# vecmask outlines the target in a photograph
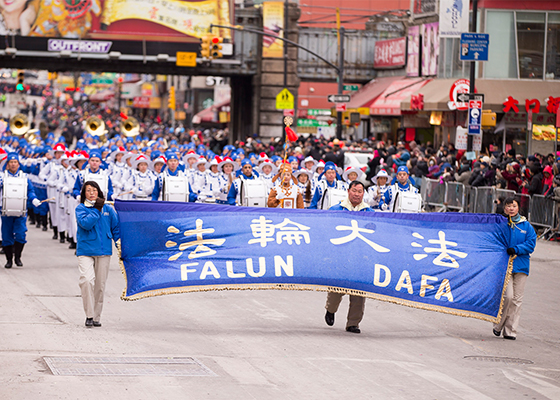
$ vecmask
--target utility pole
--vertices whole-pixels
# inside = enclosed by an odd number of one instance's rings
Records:
[[[339,50],[339,54],[338,77],[337,76],[338,83],[338,89],[337,94],[343,94],[344,80],[344,40],[345,28],[340,26],[339,31],[339,39],[340,43]],[[338,139],[342,139],[342,112],[338,111],[337,114],[337,123],[336,136]]]
[[[476,65],[476,61],[470,61],[470,84],[469,93],[475,93],[475,85]],[[478,0],[473,0],[473,9],[472,22],[470,31],[473,33],[477,33],[477,18]],[[474,139],[473,135],[467,135],[467,151],[472,151],[473,147],[473,139]]]

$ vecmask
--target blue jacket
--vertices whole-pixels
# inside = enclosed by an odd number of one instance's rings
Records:
[[[109,205],[104,205],[101,212],[94,207],[87,207],[82,203],[77,206],[75,210],[78,228],[77,233],[77,256],[108,256],[112,255],[112,240],[116,241],[120,239],[120,234],[117,214],[113,207]]]
[[[530,258],[530,254],[535,250],[537,236],[534,229],[526,219],[522,218],[522,221],[519,222],[510,227],[510,236],[509,247],[514,249],[517,256],[513,262],[513,273],[523,273],[529,276]]]

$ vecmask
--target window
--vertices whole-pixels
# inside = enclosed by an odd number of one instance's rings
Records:
[[[548,17],[547,34],[546,61],[545,79],[560,79],[560,13],[549,13]]]
[[[543,79],[545,29],[545,13],[516,12],[517,24],[518,53],[519,63],[519,77],[523,79]]]
[[[511,11],[488,11],[486,25],[487,27],[486,32],[490,35],[489,50],[489,60],[484,64],[485,78],[518,78],[517,68],[516,45],[514,18],[514,13]]]

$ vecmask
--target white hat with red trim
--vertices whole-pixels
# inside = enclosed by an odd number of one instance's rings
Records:
[[[237,171],[240,167],[238,164],[229,157],[225,157],[218,165],[218,167],[219,171],[223,173],[223,167],[227,164],[231,164],[233,167],[233,171]]]
[[[357,178],[355,179],[360,179],[362,175],[363,177],[364,172],[359,168],[357,167],[348,166],[344,171],[342,175],[343,179],[347,182],[349,182],[348,175],[353,172],[354,172],[357,174]]]

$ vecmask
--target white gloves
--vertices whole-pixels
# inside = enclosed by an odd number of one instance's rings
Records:
[[[382,204],[380,205],[382,206],[380,206],[383,211],[386,211],[388,209],[388,205],[384,203]]]
[[[41,205],[41,201],[38,199],[36,198],[32,200],[32,203],[34,207],[39,207]]]

